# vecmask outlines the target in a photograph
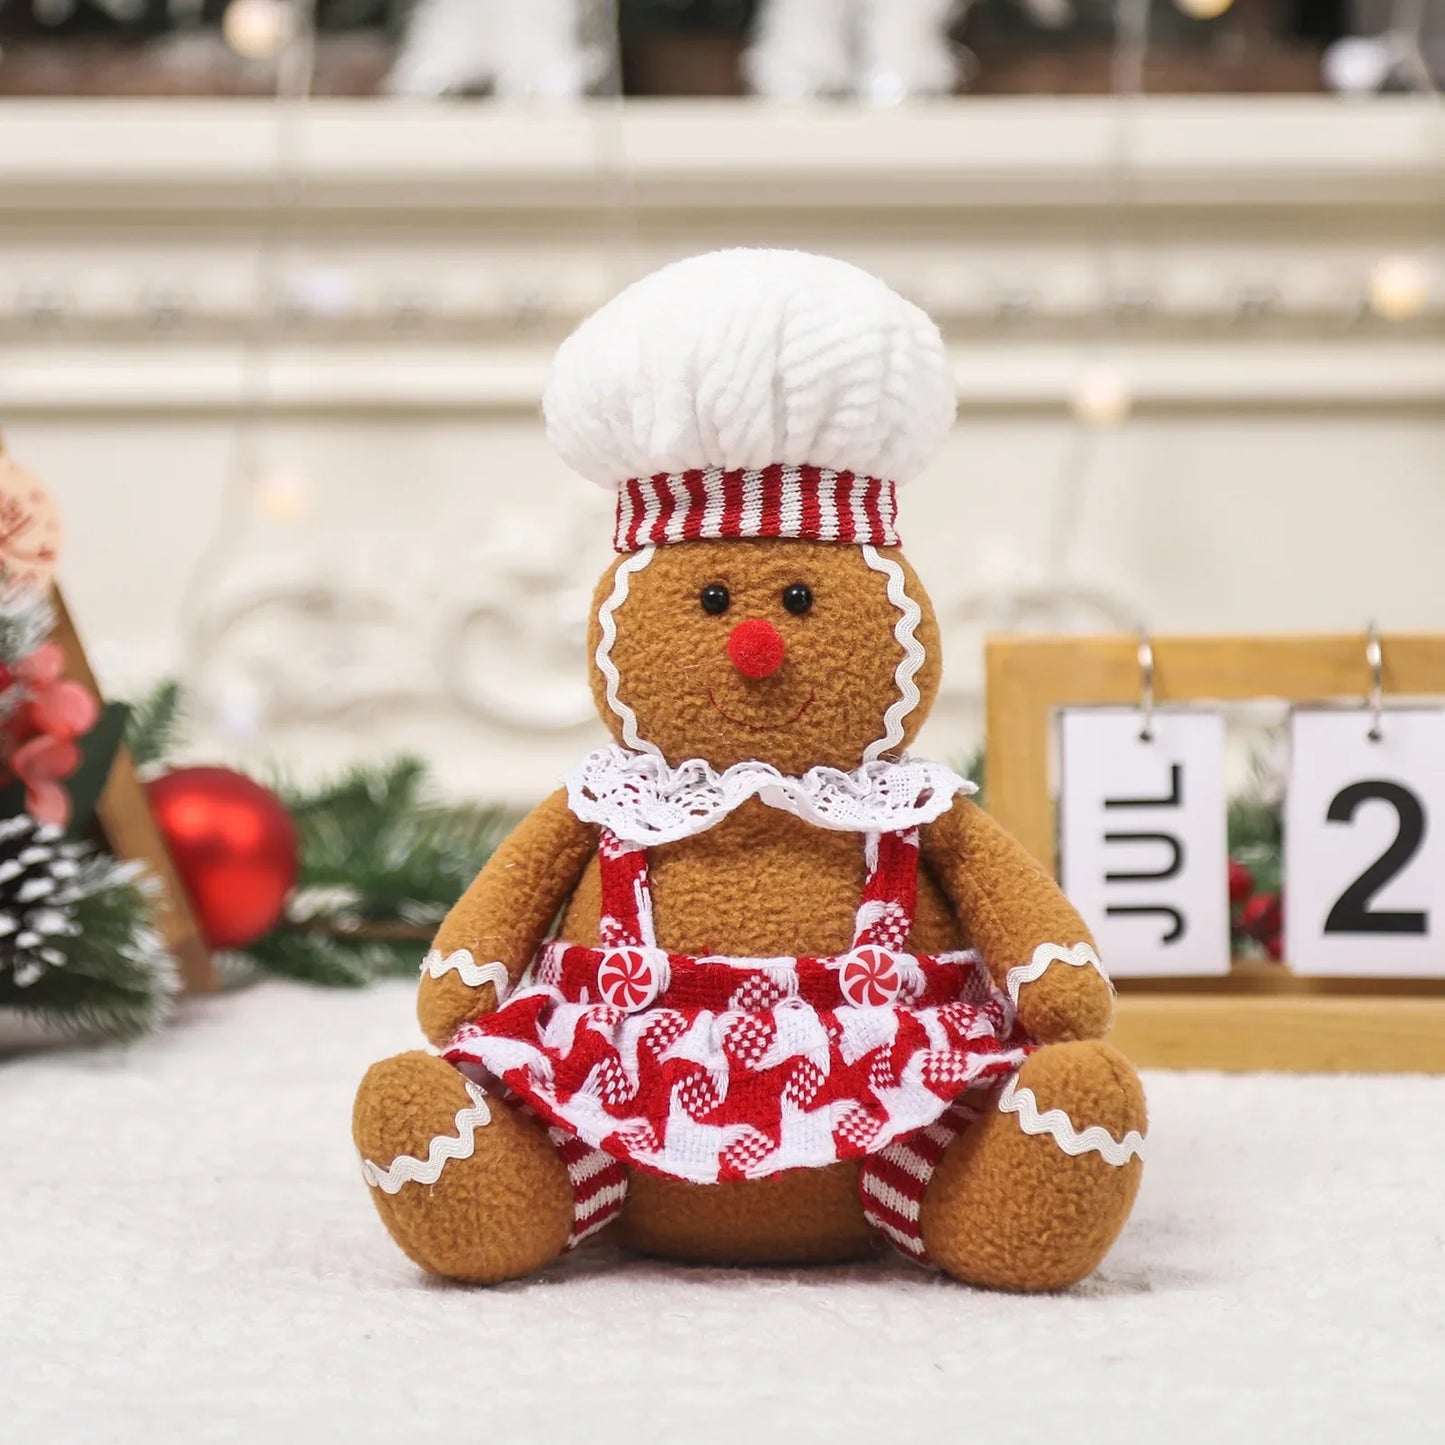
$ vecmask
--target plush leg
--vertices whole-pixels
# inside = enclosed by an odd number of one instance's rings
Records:
[[[1143,1167],[1137,1151],[1147,1121],[1142,1086],[1128,1061],[1107,1043],[1069,1041],[1040,1048],[988,1109],[947,1148],[924,1195],[920,1219],[923,1242],[934,1261],[949,1274],[972,1284],[1023,1291],[1056,1289],[1076,1282],[1095,1270],[1122,1229],[1132,1207]]]
[[[464,1281],[494,1283],[529,1275],[557,1257],[566,1247],[574,1218],[573,1189],[564,1160],[541,1125],[470,1083],[447,1062],[417,1050],[373,1065],[362,1080],[353,1111],[353,1134],[377,1210],[396,1243],[415,1263],[433,1274]]]

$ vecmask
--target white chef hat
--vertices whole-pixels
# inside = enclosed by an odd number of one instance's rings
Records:
[[[925,466],[952,425],[956,405],[953,376],[939,330],[927,315],[874,276],[841,260],[795,251],[734,248],[678,261],[634,283],[585,321],[559,348],[542,402],[549,438],[566,462],[590,480],[619,491],[617,550],[702,537],[784,536],[888,545],[896,543],[894,488]]]

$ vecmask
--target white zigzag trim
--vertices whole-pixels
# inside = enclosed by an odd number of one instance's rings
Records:
[[[464,1086],[473,1106],[460,1108],[455,1117],[456,1136],[438,1135],[431,1140],[426,1160],[408,1155],[399,1156],[385,1169],[366,1159],[362,1159],[362,1174],[368,1184],[388,1194],[396,1194],[407,1183],[435,1184],[448,1161],[469,1158],[474,1151],[476,1130],[490,1123],[491,1115],[484,1091],[479,1085],[464,1080]]]
[[[628,598],[630,574],[648,566],[657,548],[649,544],[623,560],[615,570],[613,590],[598,609],[600,635],[593,661],[605,680],[605,696],[609,707],[622,722],[623,741],[628,747],[661,756],[660,749],[639,735],[636,712],[619,698],[620,674],[611,657],[611,651],[618,634],[614,612]]]
[[[1009,969],[1005,979],[1005,989],[1011,1001],[1017,1005],[1022,986],[1038,980],[1055,961],[1075,966],[1091,966],[1107,984],[1112,985],[1094,949],[1086,942],[1079,942],[1067,948],[1052,942],[1044,942],[1036,948],[1029,963]]]
[[[882,557],[874,546],[865,543],[860,550],[867,566],[885,575],[887,598],[901,612],[895,627],[895,638],[904,651],[895,671],[895,682],[900,694],[884,714],[885,735],[869,744],[862,755],[864,763],[872,762],[901,743],[904,735],[904,719],[920,704],[920,692],[914,680],[926,657],[925,650],[915,635],[922,618],[921,606],[906,593],[902,569],[896,561]]]
[[[1016,1113],[1021,1132],[1030,1135],[1049,1134],[1062,1151],[1072,1156],[1096,1151],[1107,1163],[1118,1167],[1143,1154],[1144,1136],[1137,1130],[1131,1130],[1118,1141],[1102,1125],[1093,1125],[1079,1132],[1063,1109],[1055,1108],[1040,1113],[1035,1096],[1030,1088],[1018,1086],[1016,1074],[1009,1081],[999,1096],[997,1107],[1001,1113]]]
[[[432,949],[423,960],[422,972],[436,980],[449,972],[459,972],[463,983],[470,987],[477,987],[490,982],[495,989],[497,1004],[501,1005],[510,990],[511,980],[505,965],[499,962],[476,963],[469,949],[460,948],[444,956],[439,949]]]

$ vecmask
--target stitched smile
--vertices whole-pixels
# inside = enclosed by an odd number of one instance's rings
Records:
[[[816,691],[811,691],[801,706],[793,716],[780,722],[766,724],[749,722],[743,719],[734,717],[723,709],[710,689],[708,693],[710,704],[728,722],[749,731],[773,731],[788,727],[800,720],[814,699]]]

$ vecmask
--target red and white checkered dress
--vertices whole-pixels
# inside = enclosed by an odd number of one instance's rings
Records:
[[[600,857],[603,906],[600,948],[554,940],[543,946],[521,988],[494,1013],[462,1026],[443,1054],[451,1063],[485,1070],[551,1125],[640,1170],[697,1182],[746,1179],[884,1153],[899,1141],[919,1147],[963,1117],[951,1106],[968,1090],[1002,1087],[1033,1047],[1016,1022],[1013,1007],[972,951],[929,956],[904,952],[914,916],[919,834],[914,830],[865,836],[869,869],[850,951],[838,957],[768,958],[694,957],[662,951],[653,936],[646,852],[603,831]]]

